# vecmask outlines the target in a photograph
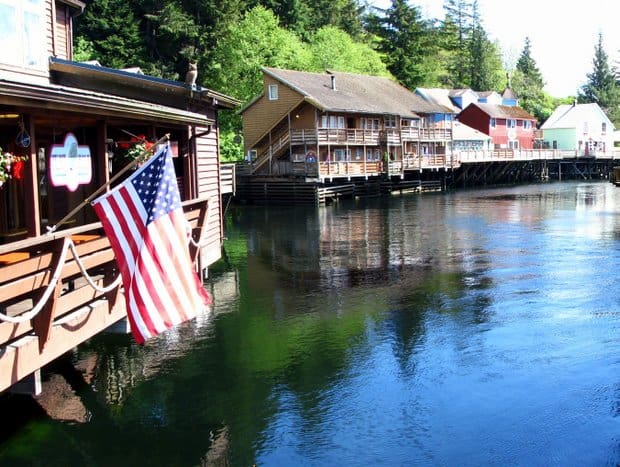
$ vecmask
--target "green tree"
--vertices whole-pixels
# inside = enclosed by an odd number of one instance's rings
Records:
[[[454,88],[465,88],[471,86],[471,69],[472,65],[471,50],[471,40],[474,17],[473,4],[468,0],[444,0],[445,17],[440,27],[441,47],[444,52],[445,67],[444,80],[446,86]]]
[[[312,61],[307,46],[294,34],[281,27],[275,14],[261,6],[257,6],[245,14],[241,21],[229,25],[227,29],[210,55],[211,60],[207,74],[210,78],[210,87],[244,101],[249,100],[260,93],[262,89],[262,74],[261,70],[263,66],[301,70],[309,68]]]
[[[94,51],[94,57],[104,66],[115,68],[124,68],[130,66],[148,66],[147,53],[140,27],[140,22],[136,16],[131,2],[120,0],[98,0],[88,4],[83,15],[79,16],[76,22],[77,37],[83,36],[91,45]]]
[[[296,35],[279,26],[277,18],[272,11],[261,6],[257,6],[245,14],[241,21],[230,24],[210,55],[209,67],[206,74],[209,78],[209,87],[237,98],[243,102],[248,102],[262,91],[262,74],[261,70],[262,66],[301,70],[308,69],[311,65],[312,59],[307,47]],[[237,114],[227,112],[220,115],[220,125],[223,154],[230,161],[236,156],[242,160],[241,143],[235,142],[235,136],[241,132],[241,117]]]
[[[166,2],[161,6],[149,1],[143,3],[141,12],[144,19],[144,37],[149,55],[152,60],[152,65],[145,72],[178,80],[183,79],[187,66],[187,61],[196,61],[200,50],[201,29],[195,24],[193,16],[183,9],[182,5],[172,1]]]
[[[356,73],[386,76],[390,75],[379,54],[367,45],[354,41],[347,33],[333,26],[327,26],[320,29],[310,38],[309,49],[312,56],[312,64],[311,69],[315,71],[322,71],[328,69]]]
[[[473,5],[473,26],[469,42],[470,64],[470,87],[474,90],[478,91],[497,90],[501,89],[503,82],[504,73],[502,66],[501,55],[497,46],[489,40],[486,32],[482,24],[478,11],[478,4],[476,0]]]
[[[603,34],[599,33],[593,60],[593,68],[592,72],[587,74],[587,81],[581,88],[578,94],[578,101],[581,103],[597,103],[607,115],[615,124],[620,123],[620,93],[616,77],[616,73],[610,67],[607,54],[604,49],[603,42]]]
[[[362,37],[364,32],[362,22],[362,16],[363,8],[357,0],[311,0],[304,2],[312,5],[312,13],[315,20],[309,24],[313,31],[325,26],[334,26],[344,31],[352,37],[359,40]]]
[[[531,54],[531,43],[529,38],[526,37],[524,47],[516,64],[516,68],[512,76],[512,88],[517,95],[519,99],[520,106],[529,112],[537,118],[538,122],[544,122],[550,114],[548,111],[549,100],[543,89],[545,83],[536,63]]]
[[[383,17],[376,16],[371,19],[371,23],[376,28],[375,32],[381,39],[379,43],[379,49],[383,54],[388,70],[405,86],[411,89],[429,82],[435,79],[437,72],[436,65],[437,61],[432,58],[435,48],[429,40],[431,36],[429,24],[422,18],[418,7],[409,5],[406,0],[393,0]]]

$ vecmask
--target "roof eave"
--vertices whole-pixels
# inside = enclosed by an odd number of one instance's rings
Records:
[[[82,14],[84,12],[86,5],[84,2],[77,0],[59,0],[60,2],[65,4],[78,10],[78,15]]]
[[[60,59],[55,57],[50,57],[49,66],[50,72],[55,72],[83,78],[94,78],[116,84],[121,84],[137,90],[149,90],[166,93],[182,100],[188,97],[199,98],[215,106],[231,109],[240,105],[240,101],[236,99],[206,88],[198,87],[194,90],[189,88],[182,83],[176,81],[109,68],[100,66]]]
[[[6,103],[12,102],[16,105],[26,105],[34,108],[51,109],[60,109],[78,112],[91,112],[101,115],[140,118],[147,120],[164,121],[177,124],[189,124],[206,125],[214,123],[213,119],[208,118],[203,114],[186,111],[175,108],[93,92],[75,88],[71,88],[55,85],[41,85],[18,83],[7,81],[0,81],[0,95]]]

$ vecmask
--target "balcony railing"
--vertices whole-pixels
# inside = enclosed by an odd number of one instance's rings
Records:
[[[292,145],[311,144],[317,144],[325,145],[329,144],[348,145],[377,145],[382,142],[392,144],[399,144],[403,141],[443,141],[452,139],[452,130],[449,128],[428,128],[404,127],[400,129],[369,130],[367,129],[299,129],[291,130],[290,135],[290,141]]]
[[[119,278],[119,268],[107,237],[103,233],[100,222],[0,245],[0,363],[0,393],[32,374],[58,357],[126,316],[123,293]],[[201,244],[208,213],[206,198],[183,202],[184,212],[194,239]],[[190,256],[195,259],[198,255],[199,249],[190,243]]]

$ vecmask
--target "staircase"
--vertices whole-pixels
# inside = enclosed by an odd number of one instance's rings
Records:
[[[258,155],[252,166],[252,174],[256,173],[271,159],[279,157],[289,148],[290,134],[287,128],[274,137],[271,138],[271,144],[263,149]]]

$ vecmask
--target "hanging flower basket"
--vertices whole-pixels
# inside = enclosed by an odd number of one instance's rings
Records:
[[[154,144],[149,142],[145,142],[141,143],[138,143],[129,148],[127,152],[127,157],[133,160],[137,160],[139,164],[144,163],[152,154]]]
[[[124,142],[123,146],[119,145],[120,148],[127,149],[122,157],[131,161],[137,160],[137,166],[141,166],[145,162],[152,156],[154,148],[154,143],[148,142],[144,135],[138,135],[133,137],[132,137],[130,142]]]
[[[22,179],[23,177],[23,170],[25,161],[29,158],[26,156],[17,156],[9,152],[4,152],[0,147],[0,188],[11,178]]]

